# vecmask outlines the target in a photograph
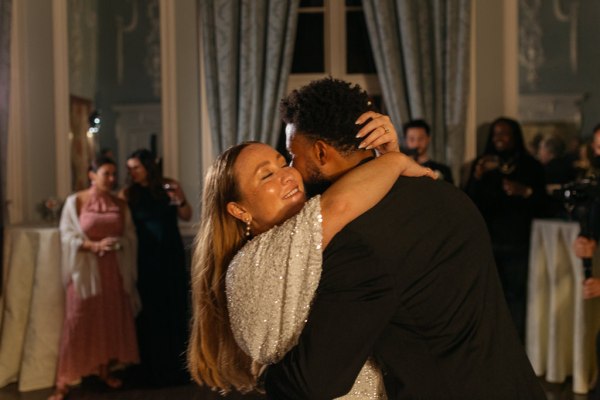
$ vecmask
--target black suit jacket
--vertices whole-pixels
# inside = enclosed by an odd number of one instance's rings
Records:
[[[544,394],[517,337],[506,307],[494,263],[486,227],[479,213],[468,197],[450,184],[429,179],[401,177],[385,198],[380,203],[348,225],[332,240],[324,253],[322,278],[307,323],[297,345],[278,363],[268,368],[265,377],[265,388],[270,399],[331,399],[347,393],[368,356],[373,355],[382,367],[389,399],[545,399]]]
[[[443,180],[452,184],[454,183],[452,173],[450,168],[444,164],[438,163],[432,160],[429,160],[421,164],[422,166],[430,168],[434,171],[438,171],[443,179]]]

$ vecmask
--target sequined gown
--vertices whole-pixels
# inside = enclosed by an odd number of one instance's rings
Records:
[[[320,196],[316,196],[309,201],[299,213],[282,224],[252,239],[238,252],[229,266],[226,278],[226,287],[228,302],[228,309],[233,333],[237,343],[253,360],[262,364],[276,363],[296,344],[308,317],[310,306],[320,279],[322,264],[322,237]],[[370,358],[360,372],[350,392],[341,399],[387,399],[383,383],[382,373]]]
[[[113,360],[125,364],[138,362],[139,360],[134,321],[129,298],[124,289],[116,252],[109,252],[97,257],[101,294],[82,299],[77,293],[72,282],[68,284],[66,291],[66,311],[60,345],[57,378],[57,385],[71,384],[76,382],[82,377],[98,373],[98,367]],[[82,207],[79,218],[81,229],[90,240],[97,241],[109,236],[119,237],[123,234],[124,220],[119,207],[109,195],[92,188],[89,201]]]

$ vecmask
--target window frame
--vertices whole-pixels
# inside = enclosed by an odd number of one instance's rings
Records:
[[[341,0],[324,0],[322,7],[303,7],[299,8],[299,13],[323,13],[324,17],[324,59],[325,71],[322,73],[290,73],[288,80],[287,89],[288,93],[305,85],[310,83],[311,81],[320,79],[326,76],[330,76],[360,85],[371,96],[382,96],[381,87],[376,73],[349,74],[346,70],[346,12],[362,10],[363,6],[346,6],[345,1]]]

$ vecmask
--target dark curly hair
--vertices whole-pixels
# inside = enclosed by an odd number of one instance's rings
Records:
[[[364,112],[374,110],[373,103],[367,94],[360,86],[329,77],[314,81],[296,90],[280,101],[280,112],[282,120],[287,124],[294,124],[297,130],[314,140],[321,139],[334,147],[342,153],[346,153],[357,150],[357,145],[361,142],[355,136],[363,125],[355,125],[356,119]]]
[[[484,154],[497,154],[498,152],[495,147],[493,140],[494,129],[496,125],[501,123],[510,126],[513,137],[514,143],[514,148],[513,152],[516,154],[526,154],[526,149],[521,126],[519,122],[513,119],[505,117],[499,117],[492,122],[490,126],[487,140],[484,152]]]
[[[138,159],[147,172],[147,176],[148,188],[153,198],[160,202],[165,203],[169,203],[169,198],[165,191],[162,187],[163,181],[162,175],[154,153],[146,149],[139,149],[132,152],[127,159]],[[141,199],[143,188],[139,183],[132,182],[129,177],[129,184],[125,190],[126,197],[130,206],[136,206]]]

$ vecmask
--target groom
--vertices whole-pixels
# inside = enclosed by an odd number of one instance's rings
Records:
[[[330,243],[323,254],[323,271],[316,297],[298,344],[278,363],[267,368],[264,378],[267,395],[272,399],[330,399],[344,395],[349,391],[368,356],[372,356],[382,368],[388,399],[545,399],[545,395],[531,367],[511,321],[501,290],[485,225],[476,208],[462,192],[449,184],[425,178],[401,178],[380,203],[345,227]],[[287,127],[288,148],[294,164],[307,183],[323,186],[372,156],[371,152],[358,148],[356,117],[371,108],[366,93],[356,86],[330,78],[312,82],[281,101],[281,112]],[[369,129],[376,125],[379,133],[396,134],[387,117],[374,114]]]

